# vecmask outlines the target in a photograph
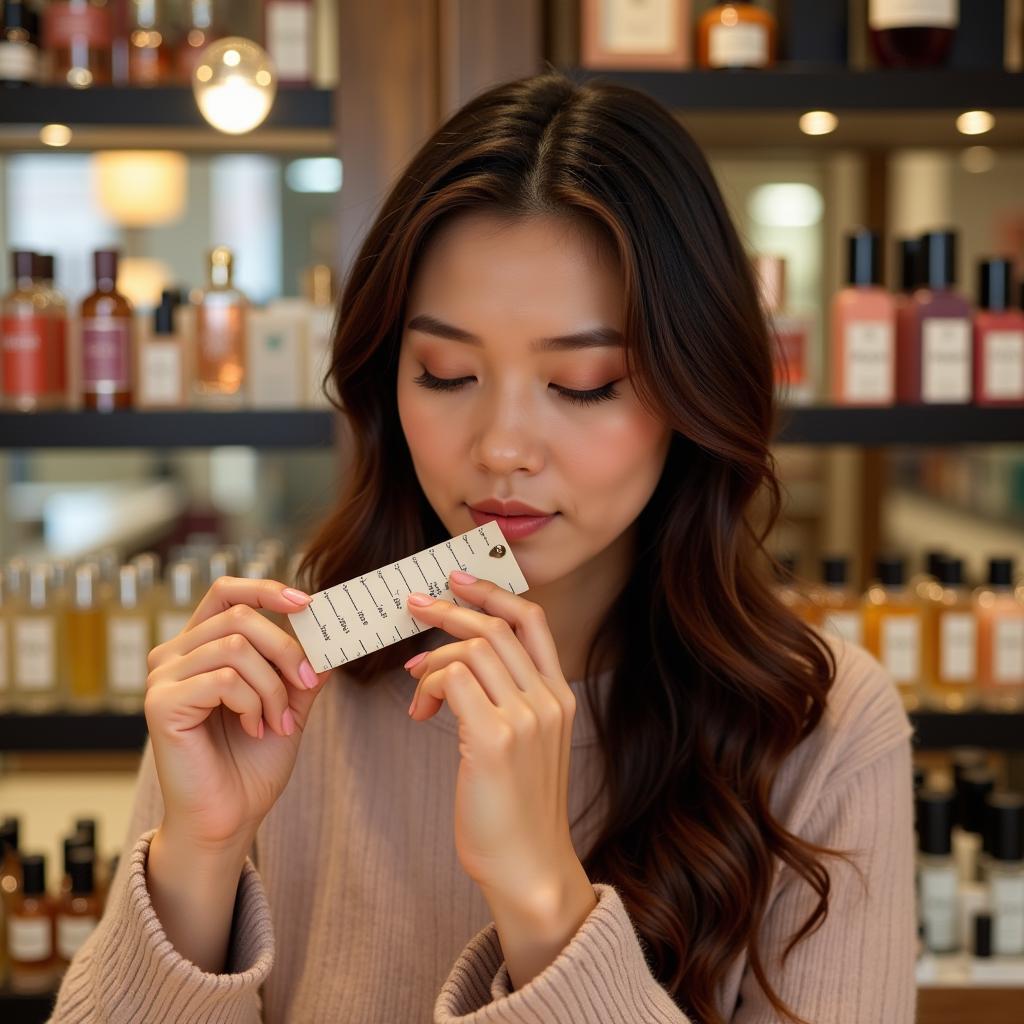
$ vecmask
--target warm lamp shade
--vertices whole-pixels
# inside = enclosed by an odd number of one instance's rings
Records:
[[[95,184],[101,209],[119,225],[126,227],[159,226],[177,221],[184,214],[187,192],[187,161],[183,154],[171,151],[111,151],[97,153],[94,158]]]

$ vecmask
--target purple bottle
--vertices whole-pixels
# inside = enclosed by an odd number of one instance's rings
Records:
[[[972,402],[973,388],[972,313],[970,303],[956,289],[956,232],[949,230],[928,232],[922,236],[919,257],[918,287],[911,298],[913,326],[900,340],[903,349],[898,360],[897,390],[900,403],[909,404],[964,404]]]

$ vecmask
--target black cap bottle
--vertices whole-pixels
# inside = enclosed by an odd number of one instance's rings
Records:
[[[880,245],[878,233],[867,229],[859,229],[847,236],[847,282],[850,286],[863,287],[872,287],[881,285]]]
[[[980,309],[995,312],[1003,312],[1013,307],[1013,265],[1011,260],[1003,258],[997,258],[980,261],[978,265],[978,305]]]
[[[952,832],[954,812],[954,793],[925,786],[918,791],[916,798],[916,815],[918,838],[917,871],[918,913],[924,924],[924,944],[929,951],[938,953],[951,952],[957,950],[957,922],[958,876],[952,853]]]
[[[957,277],[956,265],[957,236],[955,231],[949,230],[925,232],[921,237],[918,278],[921,285],[935,291],[946,290],[955,286]]]

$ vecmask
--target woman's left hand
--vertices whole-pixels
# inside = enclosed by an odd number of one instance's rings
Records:
[[[571,840],[568,819],[568,789],[572,726],[577,702],[560,669],[556,648],[542,607],[483,579],[463,584],[450,576],[451,591],[481,611],[438,599],[423,608],[409,602],[408,609],[422,625],[437,627],[460,640],[428,652],[408,670],[418,681],[411,716],[421,722],[435,714],[445,699],[459,720],[460,760],[455,803],[455,844],[461,865],[488,898],[522,900],[542,908],[558,897],[568,878],[578,878],[582,870]]]

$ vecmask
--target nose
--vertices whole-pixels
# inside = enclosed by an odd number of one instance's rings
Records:
[[[472,457],[476,465],[483,471],[495,476],[506,475],[520,469],[534,474],[543,466],[545,441],[543,425],[539,416],[531,409],[521,393],[506,392],[502,395],[482,395],[476,415],[475,435],[473,439]]]

